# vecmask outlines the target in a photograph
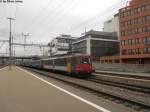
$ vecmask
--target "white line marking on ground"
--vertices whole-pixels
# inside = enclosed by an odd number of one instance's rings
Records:
[[[111,111],[104,108],[98,105],[91,102],[76,95],[66,90],[51,83],[45,80],[44,79],[37,76],[28,71],[21,68],[17,67],[18,69],[36,78],[50,85],[63,92],[81,101],[88,104],[89,105],[101,111],[106,112],[111,112]]]
[[[3,70],[7,68],[9,66],[4,67],[0,68],[0,70]]]

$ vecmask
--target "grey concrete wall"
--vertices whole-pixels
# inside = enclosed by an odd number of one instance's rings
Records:
[[[95,70],[111,71],[128,72],[133,72],[138,73],[143,72],[141,73],[148,72],[150,73],[150,65],[142,65],[128,64],[107,64],[95,62],[93,62],[93,66]]]

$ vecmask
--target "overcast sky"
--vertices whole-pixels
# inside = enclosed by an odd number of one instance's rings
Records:
[[[8,39],[9,37],[9,22],[6,18],[11,16],[15,18],[16,19],[12,23],[13,36],[16,37],[14,41],[19,42],[23,42],[23,38],[21,35],[22,31],[24,33],[29,33],[30,35],[27,40],[28,43],[34,42],[35,43],[47,43],[55,37],[61,34],[65,33],[70,34],[74,36],[80,36],[80,34],[84,32],[85,26],[87,30],[93,29],[98,30],[102,30],[103,26],[103,22],[113,17],[114,14],[118,12],[116,11],[121,7],[125,5],[127,0],[23,0],[23,3],[14,4],[10,3],[8,4],[0,3],[0,39]],[[39,53],[39,48],[27,48],[26,52],[24,53],[24,49],[21,47],[18,48],[16,45],[16,48],[17,54],[33,54]],[[5,52],[8,45],[6,44],[0,49],[0,53]],[[3,43],[0,43],[0,47],[1,45]],[[34,53],[32,52],[35,51]]]

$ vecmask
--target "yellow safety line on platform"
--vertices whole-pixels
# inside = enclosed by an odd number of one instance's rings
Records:
[[[21,68],[17,67],[18,69],[36,78],[40,80],[41,81],[45,82],[46,84],[50,85],[63,92],[81,101],[99,110],[105,112],[111,112],[111,111],[106,109],[102,107],[87,100],[72,93],[66,90],[51,83],[45,80],[44,79],[37,76],[28,71]]]

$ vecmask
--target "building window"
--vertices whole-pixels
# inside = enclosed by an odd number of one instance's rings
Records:
[[[134,10],[134,14],[138,13],[138,8],[135,8]]]
[[[140,39],[138,38],[136,38],[135,41],[136,44],[139,44],[140,43]]]
[[[121,53],[122,55],[126,55],[127,54],[127,50],[122,50]]]
[[[134,19],[134,24],[137,24],[138,22],[138,18]]]
[[[147,48],[148,53],[150,53],[150,48]]]
[[[143,43],[146,43],[147,41],[147,37],[144,37],[143,39]]]
[[[145,6],[142,6],[141,9],[142,12],[145,11]]]
[[[150,47],[148,48],[144,48],[143,51],[144,54],[150,53]]]
[[[125,40],[122,40],[121,43],[122,46],[126,45],[125,44]]]
[[[144,5],[143,6],[132,9],[131,8],[122,10],[120,10],[120,17],[123,17],[132,15],[146,11],[150,9],[150,5],[146,5],[148,4]]]
[[[144,37],[143,39],[143,43],[146,44],[150,44],[150,37]]]
[[[132,49],[132,54],[135,54],[136,52],[136,50],[134,49]]]
[[[141,11],[146,11],[150,9],[150,6],[148,5],[144,5],[141,7]]]
[[[128,45],[128,40],[125,40],[125,45]]]
[[[142,32],[146,32],[146,28],[144,26],[142,29]]]
[[[150,27],[148,26],[146,26],[142,28],[142,31],[145,32],[149,32],[150,31]]]
[[[138,33],[142,33],[142,28],[139,28],[138,31]]]
[[[132,49],[128,49],[128,54],[132,54]]]
[[[150,16],[146,15],[148,16],[145,16],[137,18],[130,20],[122,22],[121,21],[121,26],[124,27],[130,26],[131,25],[144,23],[150,20]]]
[[[123,30],[121,33],[121,36],[125,36],[125,32]]]
[[[129,45],[132,45],[132,39],[129,39],[128,42]]]
[[[140,54],[141,52],[140,53],[140,48],[136,48],[138,49],[135,49],[135,54]]]
[[[141,7],[137,8],[137,12],[140,13],[141,12],[141,8],[139,8]]]
[[[140,28],[135,28],[134,32],[136,33],[134,34],[137,34],[139,29]]]

